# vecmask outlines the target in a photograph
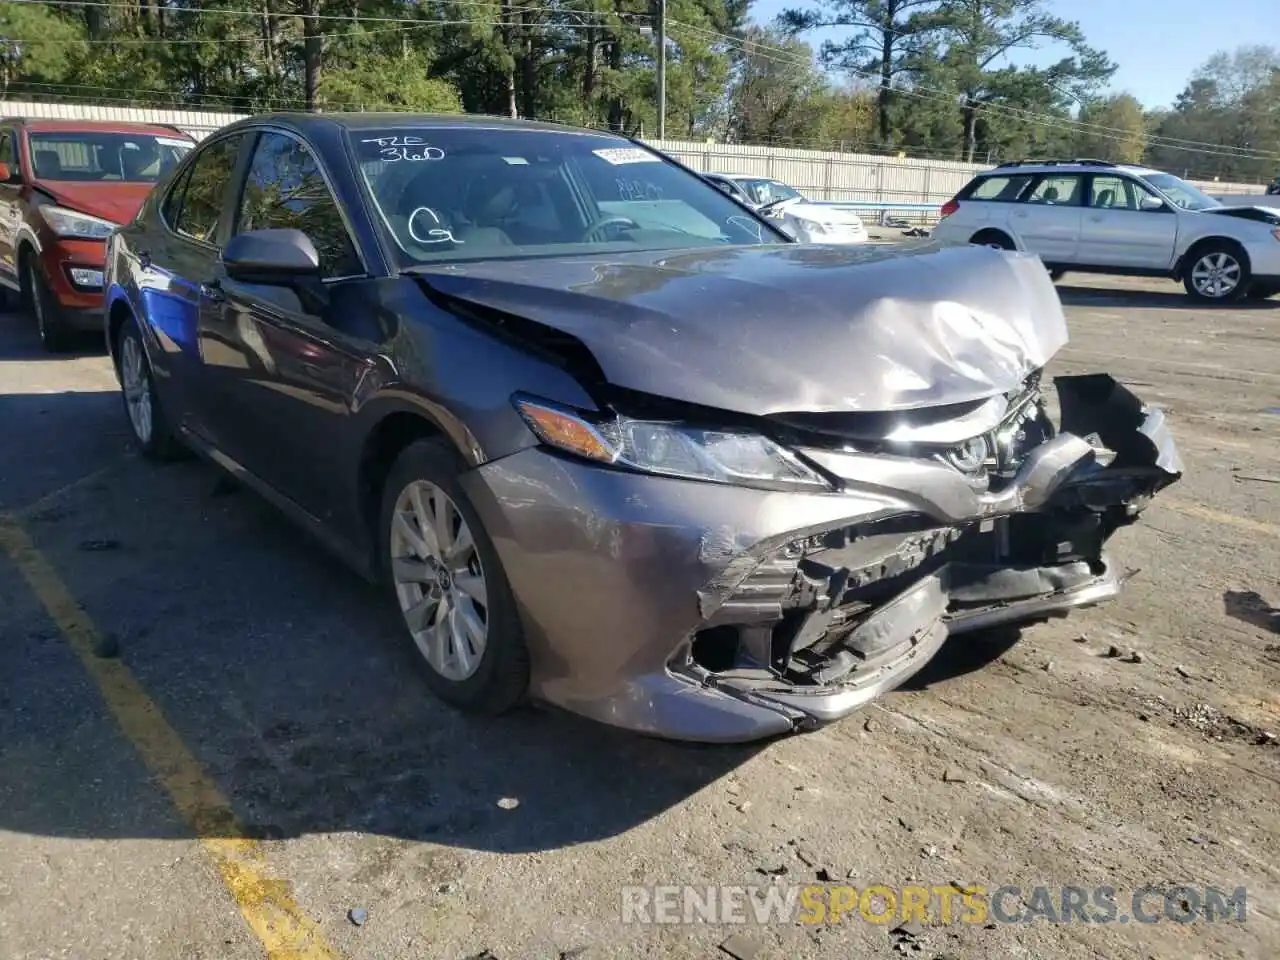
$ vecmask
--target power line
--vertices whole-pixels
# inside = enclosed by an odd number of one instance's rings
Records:
[[[680,21],[669,19],[668,23],[714,38],[740,52],[751,53],[773,62],[814,68],[813,61],[799,58],[786,49],[720,33]],[[1252,150],[1200,141],[1171,138],[1143,134],[1144,141],[1159,146],[1226,158],[1245,160],[1267,160],[1280,159],[1280,153]],[[1098,132],[1094,135],[1117,142],[1129,142],[1134,135],[1130,131],[1066,117],[1038,113],[996,103],[980,103],[982,109],[1008,113],[1048,125],[1065,123],[1077,127]],[[928,87],[904,88],[892,87],[894,93],[954,105],[958,104],[956,95]],[[879,80],[878,75],[849,67],[849,72],[864,78]]]

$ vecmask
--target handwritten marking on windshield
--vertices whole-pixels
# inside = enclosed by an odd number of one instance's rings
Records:
[[[448,228],[444,227],[437,213],[429,207],[422,206],[415,209],[409,216],[407,227],[410,235],[418,244],[451,243],[460,244],[464,242],[456,239]],[[426,236],[421,235],[415,230],[414,223],[419,217],[427,214],[436,226],[426,230]]]
[[[428,145],[424,139],[414,136],[390,136],[386,137],[362,139],[361,143],[375,143],[381,148],[378,152],[382,161],[386,162],[415,161],[431,161],[440,160],[445,157],[445,152],[440,148]]]

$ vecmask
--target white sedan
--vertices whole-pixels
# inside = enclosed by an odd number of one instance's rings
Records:
[[[709,173],[702,176],[740,202],[753,208],[758,213],[778,221],[782,230],[802,242],[837,244],[865,243],[868,238],[864,224],[855,212],[835,206],[810,201],[794,188],[775,179],[741,174]]]

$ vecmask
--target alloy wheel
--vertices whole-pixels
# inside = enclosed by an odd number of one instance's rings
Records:
[[[1197,292],[1205,297],[1219,299],[1229,296],[1239,285],[1242,271],[1240,263],[1229,253],[1218,251],[1205,255],[1196,262],[1192,270],[1192,282]]]
[[[127,411],[137,439],[145,445],[152,438],[153,422],[153,413],[150,380],[141,347],[136,337],[130,335],[123,338],[121,349],[121,378]]]
[[[486,577],[471,530],[453,500],[438,486],[422,479],[409,483],[398,496],[392,513],[390,537],[390,569],[402,615],[415,643],[428,664],[445,679],[464,681],[477,672],[487,646],[489,613]]]

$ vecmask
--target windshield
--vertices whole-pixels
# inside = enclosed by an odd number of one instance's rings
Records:
[[[174,166],[195,144],[190,140],[147,134],[61,131],[56,133],[30,134],[30,146],[34,173],[37,179],[94,182],[156,182]]]
[[[1143,179],[1163,193],[1168,199],[1181,208],[1192,210],[1202,210],[1222,206],[1221,202],[1209,196],[1190,184],[1172,175],[1164,173],[1146,174]]]
[[[796,199],[803,199],[802,195],[792,187],[777,180],[759,178],[761,179],[735,179],[735,182],[745,190],[754,204],[761,205]]]
[[[402,255],[402,266],[456,259],[511,258],[535,255],[646,250],[722,244],[782,243],[786,241],[709,183],[632,142],[611,136],[508,128],[408,126],[347,132],[371,198]]]

